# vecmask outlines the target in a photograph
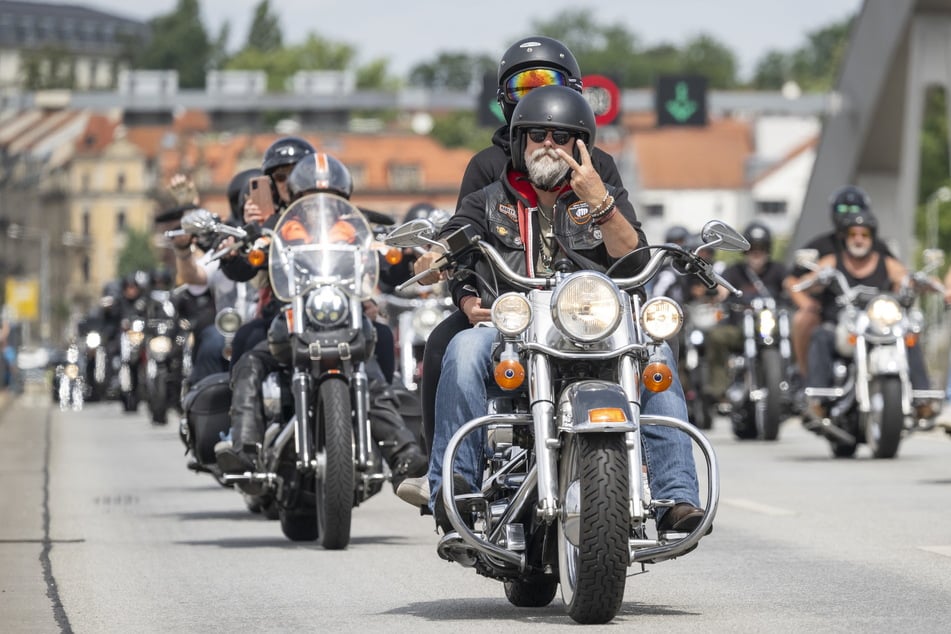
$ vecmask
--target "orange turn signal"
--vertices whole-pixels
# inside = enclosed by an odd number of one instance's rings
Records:
[[[254,266],[260,266],[264,264],[265,260],[265,254],[263,250],[259,249],[252,249],[248,254],[247,258],[249,263]]]
[[[524,381],[525,375],[525,370],[521,363],[516,359],[505,359],[496,364],[494,375],[496,383],[503,389],[508,390],[513,390],[521,386]]]
[[[661,392],[668,389],[672,383],[673,377],[672,371],[667,364],[660,362],[654,362],[647,365],[644,369],[642,375],[642,380],[645,388],[653,392]]]
[[[906,333],[904,339],[905,346],[908,348],[914,347],[917,343],[918,339],[918,333]]]
[[[847,337],[848,344],[851,346],[855,346],[857,343],[857,335],[853,333],[849,333]]]
[[[402,261],[403,257],[402,249],[396,248],[392,248],[387,250],[385,257],[386,260],[389,264],[394,265],[398,264]]]
[[[591,423],[622,423],[627,422],[627,417],[624,411],[620,408],[597,408],[589,410],[589,419]]]
[[[285,312],[287,325],[289,333],[294,331],[294,312],[292,308],[287,308]]]

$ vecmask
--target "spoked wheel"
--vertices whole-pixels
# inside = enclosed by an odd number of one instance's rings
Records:
[[[782,414],[782,395],[780,387],[783,377],[782,359],[778,350],[770,348],[761,351],[759,363],[761,386],[765,387],[767,391],[766,399],[757,405],[755,413],[756,426],[759,438],[769,441],[777,441]]]
[[[354,445],[349,386],[343,380],[331,379],[321,383],[318,391],[317,418],[319,422],[315,436],[317,467],[315,482],[316,507],[319,538],[323,547],[329,549],[343,549],[349,545],[354,492]]]
[[[902,408],[902,391],[900,379],[895,376],[876,378],[870,386],[870,400],[871,408],[866,420],[866,441],[875,458],[893,458],[897,453],[904,426],[904,416]]]
[[[614,618],[622,602],[630,556],[628,539],[630,534],[628,452],[623,434],[615,433],[569,434],[561,457],[560,472],[560,489],[562,513],[558,526],[559,570],[562,595],[572,619],[582,624],[605,623]]]

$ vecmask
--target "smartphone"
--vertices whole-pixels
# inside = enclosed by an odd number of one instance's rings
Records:
[[[258,206],[265,218],[275,213],[270,177],[266,176],[259,176],[249,180],[250,199]]]

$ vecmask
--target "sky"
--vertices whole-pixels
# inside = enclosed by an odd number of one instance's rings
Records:
[[[731,48],[738,59],[740,79],[748,79],[761,56],[773,49],[788,52],[804,45],[809,33],[860,11],[863,0],[620,0],[522,0],[401,0],[271,0],[272,10],[278,13],[285,43],[301,43],[311,31],[329,40],[353,44],[358,52],[358,65],[380,58],[389,60],[389,72],[402,75],[417,63],[431,60],[440,52],[485,53],[496,59],[514,40],[533,33],[532,23],[549,19],[563,10],[591,6],[594,25],[622,24],[646,46],[669,43],[680,46],[701,33],[710,34]],[[199,0],[208,34],[214,36],[226,20],[231,22],[230,51],[244,43],[257,0]],[[152,0],[143,3],[126,0],[57,0],[61,3],[74,3],[141,20],[172,11],[178,0]]]

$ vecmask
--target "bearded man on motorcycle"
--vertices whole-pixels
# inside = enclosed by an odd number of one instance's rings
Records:
[[[590,106],[581,93],[564,86],[542,86],[523,96],[515,107],[510,128],[511,159],[496,181],[466,197],[456,214],[441,231],[443,237],[468,224],[498,251],[514,271],[527,276],[549,276],[567,259],[571,268],[604,270],[647,241],[632,210],[618,208],[614,186],[605,183],[592,164],[590,151],[596,138],[596,122]],[[429,474],[432,507],[438,525],[446,532],[453,530],[441,501],[443,459],[450,438],[467,421],[486,414],[489,395],[497,390],[492,379],[492,349],[498,333],[492,326],[471,328],[455,335],[446,351],[436,397],[436,425]],[[658,530],[692,531],[702,521],[696,472],[689,439],[672,428],[644,426],[645,452],[653,492],[677,503],[658,518]],[[485,262],[470,263],[475,274],[465,279],[455,276],[450,284],[454,301],[471,323],[489,323],[491,301],[508,288],[489,288]],[[471,491],[481,486],[484,461],[484,436],[469,433],[456,455],[456,479]],[[671,388],[661,393],[643,392],[642,412],[688,419],[682,390],[675,374]],[[630,275],[644,266],[647,257],[627,257],[618,267],[617,275]],[[671,369],[676,366],[668,345],[661,348]]]
[[[877,238],[878,221],[871,211],[863,210],[845,215],[839,222],[841,247],[837,252],[821,257],[817,263],[819,268],[834,267],[842,272],[851,287],[863,286],[888,291],[898,291],[908,274],[906,267],[894,257],[883,254],[874,248]],[[808,373],[810,387],[832,387],[834,380],[832,375],[833,359],[836,350],[835,325],[840,307],[836,300],[840,291],[835,284],[824,285],[819,283],[804,291],[790,291],[795,296],[810,292],[819,302],[822,325],[812,333],[808,355]],[[929,381],[922,351],[917,344],[907,347],[909,378],[915,390],[929,389]],[[809,415],[819,420],[829,415],[822,401],[814,399],[809,404]],[[929,418],[933,413],[930,404],[924,403],[917,406],[919,418]],[[803,281],[816,277],[819,272],[804,276]],[[796,303],[801,306],[807,301],[800,297]]]
[[[269,327],[267,339],[246,352],[235,364],[232,370],[232,384],[235,389],[232,408],[232,442],[222,441],[216,448],[218,464],[226,474],[253,471],[257,447],[264,437],[262,382],[267,375],[280,369],[289,338],[286,317],[278,310]],[[426,471],[427,461],[413,434],[403,422],[398,410],[398,400],[385,378],[376,359],[372,357],[367,363],[370,400],[369,413],[371,432],[390,468],[394,490],[405,477],[419,477]],[[285,180],[291,203],[306,195],[324,192],[337,195],[349,200],[353,190],[351,172],[337,159],[325,153],[313,153],[301,158]],[[352,237],[353,228],[343,220],[331,229],[331,235],[345,243]],[[285,226],[285,241],[306,236],[308,228],[296,222]]]
[[[754,299],[772,299],[778,302],[783,293],[783,283],[787,274],[785,266],[771,258],[772,238],[770,230],[762,223],[755,222],[748,224],[743,234],[751,246],[741,261],[726,268],[723,277],[743,292],[743,296],[732,301],[740,306],[749,306]],[[731,352],[742,350],[743,334],[740,322],[743,314],[739,311],[731,310],[723,321],[714,326],[708,334],[706,352],[710,371],[708,383],[704,388],[706,394],[714,400],[722,398],[728,386],[729,380],[727,364]],[[723,287],[719,287],[720,301],[727,301],[730,295]]]

